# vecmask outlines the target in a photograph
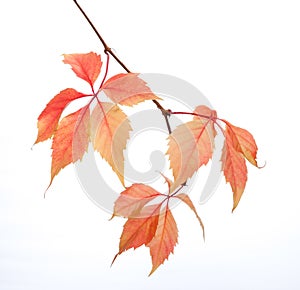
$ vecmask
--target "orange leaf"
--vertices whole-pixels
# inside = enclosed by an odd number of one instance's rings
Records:
[[[130,131],[132,130],[127,116],[118,106],[111,103],[101,102],[98,101],[91,115],[91,135],[94,147],[109,164],[115,172],[123,185],[124,185],[124,156],[123,151],[125,150]]]
[[[229,134],[230,129],[227,125],[224,134],[225,138],[223,150],[221,159],[222,163],[222,168],[226,181],[230,183],[233,193],[233,198],[234,202],[232,212],[236,208],[239,202],[244,191],[247,180],[247,169],[244,157],[239,151],[237,151],[232,140],[230,133]]]
[[[211,121],[207,124],[206,129],[210,135],[212,140],[215,136],[216,138],[217,133],[215,129],[213,119],[214,121],[217,117],[217,112],[214,110],[212,110],[208,107],[204,105],[200,105],[195,108],[194,113],[205,116],[209,116],[211,117]],[[206,120],[205,119],[200,117],[194,116],[194,119],[198,119],[200,118],[205,124]]]
[[[251,133],[244,129],[235,126],[226,121],[226,125],[228,126],[228,136],[230,136],[233,145],[236,150],[242,153],[249,162],[253,165],[257,167],[257,163],[256,159],[257,151],[258,149],[255,141]]]
[[[161,195],[160,193],[155,190],[151,187],[143,184],[134,184],[122,192],[120,196],[115,203],[113,216],[121,216],[129,218],[130,217],[135,217],[141,214],[141,209],[149,202],[155,198]]]
[[[60,122],[56,131],[55,132],[52,144],[52,156],[51,177],[50,186],[52,182],[54,177],[59,173],[59,171],[69,164],[78,160],[82,158],[83,154],[87,151],[89,140],[89,109],[87,106],[63,118]]]
[[[178,240],[178,231],[176,223],[174,218],[170,210],[166,208],[165,212],[160,214],[158,222],[157,229],[155,235],[151,241],[151,242],[146,245],[149,247],[152,260],[152,269],[149,276],[169,257],[170,253],[173,253],[176,244]]]
[[[143,245],[147,245],[153,238],[155,234],[158,225],[160,205],[154,205],[146,206],[140,214],[144,217],[129,218],[123,227],[123,231],[120,240],[119,247],[119,251],[114,258],[112,264],[113,264],[118,255],[122,254],[125,251],[131,248],[135,249]]]
[[[170,166],[173,171],[174,179],[174,183],[171,188],[171,192],[180,185],[185,183],[187,179],[191,177],[202,165],[206,165],[211,157],[213,152],[214,142],[206,127],[209,122],[207,119],[205,124],[201,119],[194,119],[194,120],[178,126],[170,135],[168,138],[169,141],[167,154],[169,155],[170,162]]]
[[[38,117],[38,135],[35,144],[39,142],[44,141],[52,137],[57,127],[60,118],[63,111],[70,102],[76,99],[81,98],[87,96],[73,89],[69,88],[62,91],[58,94],[48,103],[46,107]]]
[[[200,217],[197,212],[195,207],[193,203],[187,194],[185,194],[181,193],[183,194],[178,194],[174,196],[174,197],[179,199],[188,205],[190,208],[195,214],[199,222],[203,232],[203,237],[205,240],[205,236],[204,225]]]
[[[101,60],[101,56],[93,52],[89,52],[91,53],[83,54],[64,54],[64,58],[63,62],[70,65],[75,74],[80,78],[88,82],[92,88],[99,75],[102,64]]]
[[[119,74],[114,76],[106,81],[102,87],[102,89],[107,96],[114,102],[123,105],[130,106],[135,105],[146,100],[151,100],[160,99],[156,95],[152,93],[149,87],[147,86],[145,81],[138,77],[138,74],[134,73],[129,73],[125,74]]]

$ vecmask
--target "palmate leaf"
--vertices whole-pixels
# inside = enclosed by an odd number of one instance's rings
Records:
[[[169,206],[169,200],[175,198],[180,200],[189,206],[195,214],[203,230],[203,224],[190,198],[185,194],[170,193],[167,195],[161,193],[147,185],[139,184],[134,184],[123,191],[115,203],[113,217],[118,215],[127,218],[127,220],[123,227],[123,231],[120,238],[119,251],[115,256],[112,263],[114,263],[117,257],[124,252],[132,248],[135,249],[143,245],[149,248],[152,261],[152,268],[149,276],[168,258],[170,254],[174,252],[174,248],[178,241],[178,232],[177,225]],[[170,189],[172,186],[172,181],[163,175]],[[155,202],[158,197],[159,201]]]
[[[88,146],[88,142],[92,142],[94,148],[109,164],[124,186],[124,156],[123,151],[125,150],[131,128],[127,115],[119,108],[118,104],[130,106],[148,100],[159,99],[156,95],[152,93],[146,82],[139,78],[138,74],[121,74],[114,76],[105,82],[102,88],[95,90],[94,85],[101,72],[102,63],[100,55],[92,52],[84,54],[64,54],[64,63],[69,64],[76,75],[90,84],[92,91],[89,95],[78,92],[74,89],[70,88],[63,90],[52,99],[47,105],[38,118],[38,133],[35,144],[46,140],[53,137],[52,148],[52,161],[50,186],[55,176],[66,166],[81,159]],[[90,97],[88,104],[79,110],[61,119],[62,114],[68,105],[73,101],[83,97]],[[114,103],[101,102],[98,96],[103,91]],[[90,105],[94,99],[97,100],[96,106],[90,115]]]

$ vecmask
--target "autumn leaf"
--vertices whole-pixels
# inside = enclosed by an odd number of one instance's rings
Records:
[[[83,154],[87,151],[89,140],[89,109],[87,106],[63,118],[59,124],[58,128],[55,132],[52,144],[52,154],[51,177],[50,186],[54,178],[65,166],[82,158]]]
[[[58,123],[63,111],[67,106],[71,102],[77,99],[88,96],[84,94],[79,92],[73,89],[69,88],[62,91],[58,94],[48,103],[46,107],[38,117],[38,135],[35,144],[46,140],[52,137],[54,133],[57,128]]]
[[[116,105],[110,103],[98,101],[91,115],[91,133],[94,149],[99,152],[102,157],[107,161],[117,175],[122,184],[124,185],[124,151],[129,138],[129,134],[132,129],[126,114]]]
[[[239,127],[237,127],[224,120],[226,123],[228,130],[227,128],[228,137],[230,137],[233,145],[236,150],[242,153],[249,162],[253,165],[257,167],[257,163],[256,159],[257,151],[258,149],[255,141],[251,133],[246,130]]]
[[[214,110],[212,110],[208,107],[204,105],[200,105],[195,108],[194,113],[199,114],[199,116],[194,116],[194,120],[202,120],[203,123],[206,123],[207,121],[207,119],[200,116],[206,116],[211,118],[208,123],[207,123],[206,128],[207,131],[210,136],[211,140],[212,140],[216,137],[217,133],[215,128],[215,124],[214,122],[217,118],[217,112]]]
[[[80,78],[84,80],[89,83],[92,88],[100,73],[101,68],[102,64],[101,60],[101,56],[93,52],[89,52],[91,53],[81,54],[64,54],[64,58],[63,62],[70,65],[75,74]]]
[[[113,216],[121,216],[129,218],[138,216],[141,217],[141,209],[148,203],[152,200],[161,195],[161,194],[151,187],[147,185],[143,184],[133,184],[121,193],[115,203]]]
[[[146,82],[139,78],[139,74],[133,73],[128,73],[126,74],[119,74],[107,80],[102,87],[102,91],[115,103],[122,105],[130,106],[135,105],[146,100],[156,100],[161,99],[155,95],[150,89],[147,85]]]
[[[166,260],[173,251],[178,239],[178,231],[176,223],[172,213],[169,207],[169,203],[170,199],[179,199],[189,206],[194,213],[202,228],[204,238],[204,226],[193,204],[188,195],[169,192],[168,194],[162,194],[151,187],[143,184],[133,184],[122,192],[120,196],[115,202],[113,217],[119,215],[127,218],[120,238],[119,251],[115,256],[112,263],[116,260],[117,256],[121,254],[125,251],[133,248],[135,249],[143,245],[149,248],[152,261],[152,268],[149,276]],[[170,188],[172,187],[172,181],[161,173]]]
[[[168,136],[168,149],[167,153],[169,156],[170,166],[173,171],[174,183],[172,186],[172,190],[185,183],[202,165],[206,165],[211,158],[213,153],[215,132],[210,123],[213,122],[209,119],[204,119],[196,116],[192,121],[180,125]]]
[[[241,152],[236,149],[230,134],[229,131],[230,129],[227,125],[224,132],[225,139],[221,158],[222,164],[222,168],[226,181],[230,183],[232,189],[233,195],[233,207],[232,212],[236,208],[240,200],[245,188],[247,180],[247,169],[244,157]]]
[[[178,241],[178,231],[176,223],[174,218],[170,210],[167,208],[159,217],[157,228],[155,235],[151,241],[151,242],[146,245],[149,247],[152,260],[152,268],[149,276],[162,264],[163,264],[166,259],[168,259],[169,255],[174,252],[174,248]]]
[[[112,265],[116,259],[118,255],[122,254],[123,252],[132,248],[136,249],[137,248],[143,245],[147,245],[153,238],[156,232],[157,227],[159,218],[160,206],[156,204],[154,205],[146,206],[141,212],[141,217],[129,218],[128,219],[123,228],[123,231],[120,240],[119,247],[119,251],[113,259]]]

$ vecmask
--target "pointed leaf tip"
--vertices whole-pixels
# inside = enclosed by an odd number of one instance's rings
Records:
[[[222,164],[222,168],[225,178],[226,182],[229,182],[233,193],[233,207],[232,211],[234,211],[238,204],[241,198],[245,188],[247,180],[247,169],[245,160],[243,154],[237,150],[229,132],[230,129],[226,126],[224,133],[225,139],[221,158]]]
[[[81,54],[63,54],[64,58],[63,62],[70,65],[75,74],[80,78],[84,80],[89,83],[92,88],[94,84],[98,77],[100,73],[101,67],[102,65],[101,56],[93,52],[89,52],[91,53]]]
[[[77,99],[87,96],[85,94],[78,92],[74,89],[70,88],[66,88],[68,89],[63,90],[59,93],[47,104],[45,108],[39,116],[37,125],[38,129],[38,135],[36,140],[34,144],[44,141],[52,137],[56,129],[57,129],[58,123],[63,111],[67,107],[69,103]]]

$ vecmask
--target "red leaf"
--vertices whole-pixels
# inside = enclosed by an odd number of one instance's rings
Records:
[[[226,121],[226,125],[228,126],[228,135],[231,139],[233,145],[236,150],[242,153],[249,162],[253,165],[257,167],[257,163],[256,159],[257,151],[258,149],[255,141],[251,133],[244,129],[235,126]]]
[[[46,140],[52,137],[57,127],[60,118],[63,111],[70,102],[79,98],[85,97],[86,95],[76,91],[76,90],[69,88],[62,91],[58,94],[48,103],[46,107],[38,117],[38,135],[35,144]]]
[[[244,191],[247,180],[247,169],[244,157],[239,151],[237,151],[231,137],[230,132],[229,134],[230,129],[227,125],[224,134],[225,138],[223,150],[221,159],[222,161],[222,168],[226,181],[230,183],[233,193],[233,198],[234,202],[232,212],[236,208],[239,202]]]
[[[178,231],[176,223],[174,218],[170,210],[166,209],[165,212],[160,214],[156,232],[152,240],[146,246],[150,248],[150,252],[152,259],[152,269],[149,276],[169,257],[170,253],[173,253],[176,244],[178,240]]]
[[[124,186],[124,155],[123,151],[125,150],[130,131],[132,130],[127,116],[118,106],[111,103],[102,102],[98,102],[92,113],[91,118],[91,133],[94,149],[98,151],[101,155],[110,165]]]
[[[101,56],[93,52],[89,52],[91,53],[83,54],[64,54],[64,58],[63,62],[70,65],[75,74],[80,78],[88,82],[92,88],[99,75],[102,64],[101,60]]]
[[[129,218],[125,224],[123,230],[120,240],[119,251],[114,258],[112,264],[114,262],[118,255],[122,254],[123,252],[132,248],[136,249],[141,246],[149,243],[153,238],[156,232],[157,227],[159,218],[160,205],[154,205],[146,206],[140,214],[144,217]]]
[[[170,195],[161,194],[149,186],[141,184],[135,184],[130,187],[121,193],[115,204],[114,215],[120,213],[128,219],[124,226],[120,240],[119,251],[112,261],[114,262],[118,255],[131,248],[135,249],[143,245],[145,245],[150,248],[150,253],[152,260],[152,269],[150,275],[166,260],[173,251],[178,239],[178,231],[176,223],[172,214],[168,207],[169,199],[176,198],[186,203],[195,214],[203,230],[204,236],[204,229],[203,224],[191,200],[186,194]],[[144,206],[158,196],[162,197],[161,201],[156,204]],[[162,212],[160,210],[165,202],[167,203]],[[166,182],[172,182],[167,178],[165,178]]]
[[[149,202],[155,198],[161,195],[160,193],[155,190],[151,187],[143,184],[134,184],[128,188],[121,193],[120,197],[116,200],[114,208],[114,212],[113,216],[121,216],[129,218],[132,217],[136,217],[138,214],[141,218],[141,209]]]
[[[59,173],[59,171],[69,164],[78,160],[82,158],[83,154],[87,151],[89,140],[89,109],[87,106],[63,118],[60,123],[54,135],[52,146],[52,158],[51,177],[50,186],[52,182],[54,177]]]
[[[142,79],[138,77],[138,74],[132,73],[125,74],[119,74],[114,76],[105,82],[102,88],[104,92],[112,101],[121,105],[131,106],[137,104],[146,100],[152,100],[159,99],[150,89]]]

